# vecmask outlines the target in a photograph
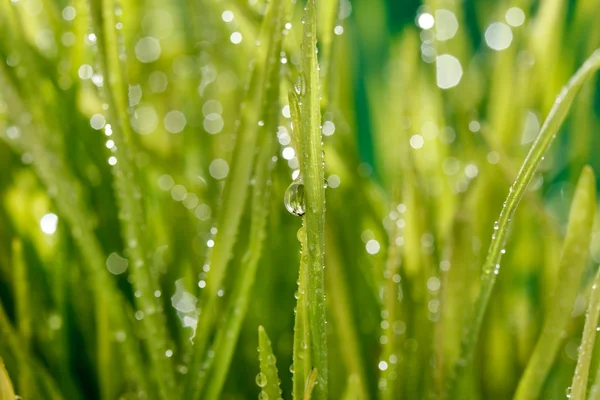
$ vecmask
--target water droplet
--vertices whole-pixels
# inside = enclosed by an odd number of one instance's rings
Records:
[[[262,388],[266,386],[267,382],[267,378],[265,374],[261,372],[257,374],[256,379],[256,384],[260,387]]]
[[[287,189],[284,196],[284,204],[287,210],[292,214],[298,216],[303,216],[305,213],[305,200],[304,185],[301,179],[297,179],[291,183]]]
[[[306,79],[303,74],[300,74],[297,79],[295,85],[294,83],[294,88],[297,94],[301,95],[301,96],[305,95],[306,91]]]

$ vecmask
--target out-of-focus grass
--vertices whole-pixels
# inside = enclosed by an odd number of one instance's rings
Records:
[[[0,4],[0,395],[30,399],[182,399],[305,398],[383,399],[458,398],[479,399],[593,397],[600,393],[600,357],[597,336],[598,296],[592,285],[600,257],[600,236],[596,208],[600,105],[597,77],[600,28],[596,21],[598,0],[495,2],[408,2],[308,0],[89,1],[14,0]],[[292,181],[297,189],[286,197],[300,218],[285,211],[284,194]],[[583,64],[565,91],[559,92]]]

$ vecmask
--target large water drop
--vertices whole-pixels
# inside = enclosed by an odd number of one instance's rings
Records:
[[[291,183],[287,189],[284,196],[284,203],[287,210],[292,214],[298,216],[303,216],[305,213],[305,194],[304,185],[301,179],[297,179]]]

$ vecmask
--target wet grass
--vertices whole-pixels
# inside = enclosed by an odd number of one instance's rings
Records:
[[[300,399],[462,399],[600,398],[600,356],[598,342],[600,236],[597,212],[599,121],[597,70],[600,66],[600,27],[594,19],[597,0],[579,0],[568,9],[562,2],[473,2],[395,6],[373,1],[205,0],[176,2],[124,0],[58,1],[18,0],[0,4],[0,350],[0,398],[47,399]]]

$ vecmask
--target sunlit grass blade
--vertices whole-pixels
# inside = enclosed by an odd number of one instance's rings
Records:
[[[276,358],[273,353],[271,346],[271,342],[265,330],[261,325],[258,329],[259,345],[260,375],[257,378],[257,383],[265,395],[261,395],[267,399],[280,399],[282,392],[279,385],[279,378],[276,363]]]
[[[526,158],[510,190],[498,219],[493,228],[493,236],[483,268],[481,280],[481,287],[472,314],[466,322],[461,345],[460,357],[456,363],[454,376],[449,383],[449,391],[452,396],[463,378],[465,367],[471,363],[485,313],[500,267],[500,262],[505,244],[507,240],[512,218],[526,190],[565,118],[578,91],[588,78],[600,68],[600,50],[596,50],[573,76],[558,96]]]
[[[305,12],[301,60],[301,72],[299,84],[301,126],[299,139],[302,156],[301,174],[305,188],[306,208],[305,220],[307,240],[307,262],[308,268],[307,283],[308,319],[312,345],[311,350],[313,366],[318,370],[318,377],[314,395],[316,400],[327,399],[328,393],[327,345],[324,281],[324,234],[325,210],[324,165],[321,129],[320,94],[316,39],[316,13],[314,0],[309,0]]]
[[[16,398],[13,386],[7,371],[6,370],[3,360],[0,357],[0,399],[14,399]]]
[[[599,315],[600,317],[600,269],[597,273],[592,285],[592,289],[584,327],[582,341],[579,350],[579,354],[575,371],[571,387],[571,400],[582,400],[586,399],[587,385],[590,366],[597,334]]]
[[[559,350],[574,304],[581,283],[581,279],[588,260],[588,252],[596,206],[596,194],[595,177],[591,168],[586,166],[583,170],[579,179],[571,207],[566,236],[562,251],[559,275],[561,278],[556,289],[553,304],[548,312],[538,341],[519,384],[514,399],[521,400],[534,399],[538,398],[543,387],[549,371]]]
[[[222,198],[222,204],[217,221],[218,232],[215,238],[215,244],[209,260],[210,270],[207,276],[207,284],[200,306],[201,315],[195,340],[193,354],[187,381],[184,387],[184,397],[192,399],[197,398],[200,390],[201,378],[198,377],[203,373],[200,367],[206,351],[208,339],[217,319],[216,310],[219,303],[217,293],[222,287],[237,235],[242,215],[248,194],[248,185],[253,170],[252,166],[260,127],[265,122],[262,121],[264,101],[268,93],[269,67],[278,57],[278,51],[281,38],[281,30],[283,1],[274,1],[269,4],[261,29],[255,52],[253,67],[249,85],[241,110],[240,123],[237,130],[236,143],[231,162],[231,169],[227,177]]]
[[[60,216],[64,217],[84,262],[84,270],[92,276],[95,300],[101,303],[109,313],[113,331],[124,335],[124,340],[121,347],[124,363],[133,371],[139,370],[142,358],[127,318],[130,309],[129,305],[118,291],[105,266],[105,260],[100,243],[94,234],[91,222],[94,218],[82,199],[82,187],[64,161],[57,157],[49,143],[47,128],[41,120],[39,125],[20,127],[19,141],[7,141],[18,153],[31,153],[34,159],[33,168],[50,194]],[[26,106],[18,95],[18,91],[10,83],[4,70],[0,67],[0,87],[3,98],[10,101],[11,112],[18,116],[28,113]],[[142,377],[137,382],[141,390],[147,391],[146,379]]]

